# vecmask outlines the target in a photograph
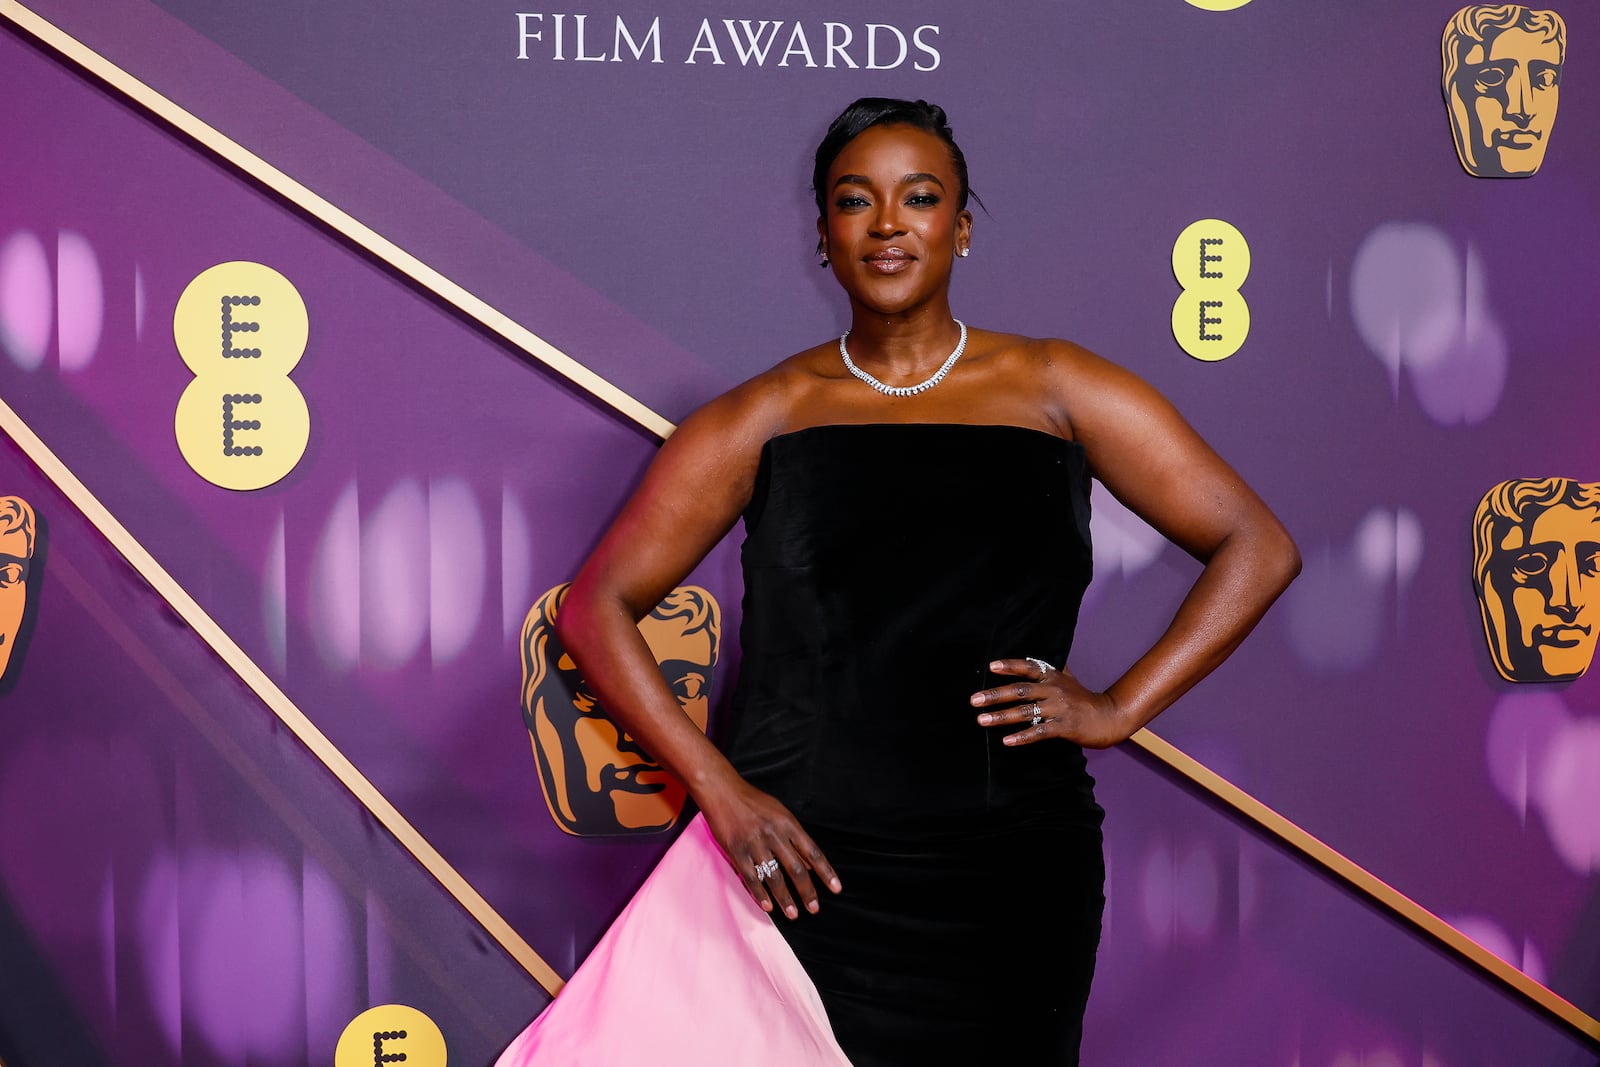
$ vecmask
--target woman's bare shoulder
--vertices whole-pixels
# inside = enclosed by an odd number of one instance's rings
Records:
[[[1109,408],[1141,407],[1153,403],[1162,403],[1158,393],[1134,373],[1074,341],[1059,338],[1030,336],[986,330],[973,335],[1002,378],[1025,389],[1029,396],[1045,403],[1052,417],[1058,421],[1068,436],[1078,437],[1083,429]]]
[[[758,451],[765,441],[789,428],[796,410],[803,408],[826,381],[824,356],[829,346],[825,343],[794,354],[711,400],[685,419],[672,436],[714,437],[730,448]]]
[[[996,351],[1041,373],[1071,377],[1115,376],[1129,373],[1112,361],[1071,340],[1052,337],[1034,337],[1018,334],[984,331],[984,337],[990,341]]]

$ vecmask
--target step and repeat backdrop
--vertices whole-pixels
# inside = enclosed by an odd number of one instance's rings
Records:
[[[553,631],[567,583],[673,422],[721,391],[845,327],[849,309],[816,259],[809,156],[831,117],[858,95],[922,97],[946,107],[983,204],[952,290],[956,313],[976,326],[1077,340],[1153,381],[1288,522],[1306,570],[1233,660],[1156,723],[1158,733],[1591,1017],[1600,1014],[1600,688],[1590,667],[1600,621],[1600,430],[1594,415],[1600,250],[1600,16],[1589,7],[1253,0],[881,4],[637,3],[558,9],[525,2],[220,5],[193,0],[7,0],[0,14],[0,401],[0,1059],[9,1064],[488,1064],[579,964],[683,823],[683,793],[599,708]],[[1085,1062],[1296,1067],[1594,1064],[1596,1046],[1141,755],[1113,750],[1091,760],[1107,815],[1108,910]],[[1095,567],[1072,668],[1107,685],[1161,632],[1198,567],[1096,488]],[[686,712],[717,738],[739,658],[738,528],[640,626]],[[142,564],[144,552],[212,622],[198,629]],[[149,113],[158,97],[213,128],[197,139]],[[295,185],[259,180],[214,149],[255,155]],[[100,57],[146,87],[108,86],[80,65]],[[374,233],[437,275],[372,255]],[[544,362],[553,351],[593,374],[576,385]],[[34,34],[39,18],[63,32],[69,55]],[[655,416],[619,412],[623,393]]]

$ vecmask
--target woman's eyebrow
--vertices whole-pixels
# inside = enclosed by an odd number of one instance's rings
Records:
[[[942,180],[932,173],[924,172],[913,172],[905,175],[900,179],[899,184],[903,185],[921,182],[931,182],[944,188]],[[865,176],[857,174],[842,174],[834,183],[834,188],[847,184],[871,186],[871,180]]]

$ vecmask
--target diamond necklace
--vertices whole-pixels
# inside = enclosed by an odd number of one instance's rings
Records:
[[[932,388],[940,383],[963,353],[967,342],[968,334],[967,328],[961,320],[954,320],[960,329],[960,338],[954,350],[934,374],[922,382],[911,386],[888,386],[857,366],[851,358],[846,345],[848,330],[839,338],[839,350],[847,370],[854,376],[875,390],[886,395],[900,397],[915,395]]]

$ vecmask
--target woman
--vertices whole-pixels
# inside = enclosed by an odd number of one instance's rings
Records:
[[[819,251],[852,305],[848,334],[797,354],[697,411],[667,441],[640,486],[575,580],[557,627],[601,702],[691,793],[731,875],[781,931],[820,996],[835,1037],[852,1064],[1075,1063],[1103,905],[1099,815],[1081,750],[1124,741],[1224,660],[1299,570],[1295,545],[1265,506],[1157,393],[1131,374],[1072,344],[966,328],[948,305],[952,265],[972,247],[966,164],[940,109],[921,102],[863,98],[835,119],[815,156]],[[1205,565],[1162,638],[1104,693],[1087,690],[1064,665],[1087,579],[1089,476]],[[742,670],[726,756],[683,715],[634,625],[743,517],[747,526]],[[630,909],[618,926],[645,925]]]

